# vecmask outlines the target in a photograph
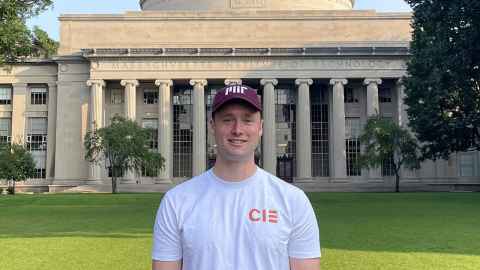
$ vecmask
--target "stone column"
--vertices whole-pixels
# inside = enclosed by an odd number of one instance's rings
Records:
[[[382,83],[382,79],[365,79],[363,83],[367,86],[367,106],[366,110],[368,118],[373,117],[379,114],[380,114],[378,86]]]
[[[140,83],[136,80],[121,80],[121,85],[125,87],[125,110],[124,108],[125,116],[126,118],[131,120],[136,121],[136,88],[139,84]]]
[[[87,85],[91,88],[90,92],[89,113],[89,126],[90,130],[101,128],[104,126],[103,119],[103,89],[106,85],[104,80],[88,80]],[[95,164],[89,163],[89,180],[97,181],[101,181],[102,177],[103,165],[99,164]]]
[[[399,79],[396,84],[395,86],[396,106],[396,120],[398,124],[402,127],[408,127],[409,121],[407,111],[408,107],[409,106],[405,105],[404,100],[406,97],[405,91],[405,87],[401,79]]]
[[[124,112],[126,118],[131,120],[136,121],[136,88],[140,83],[136,80],[123,80],[119,83],[125,87],[124,96],[125,96],[124,103]],[[128,170],[125,174],[123,178],[123,183],[135,183],[136,178],[137,178],[134,171]]]
[[[380,114],[379,97],[379,93],[378,87],[382,82],[382,80],[378,78],[370,79],[372,78],[366,78],[363,83],[367,86],[367,95],[366,106],[367,120],[370,118],[375,117]],[[373,168],[368,170],[368,176],[369,180],[382,179],[381,168]]]
[[[160,182],[172,182],[173,170],[172,164],[173,156],[172,147],[173,143],[173,139],[172,135],[173,129],[172,125],[173,121],[172,116],[171,89],[173,82],[172,80],[156,80],[155,83],[159,88],[158,111],[159,109],[158,118],[158,149],[165,161],[164,165],[164,169],[160,171],[159,178]]]
[[[263,165],[263,169],[275,175],[276,175],[276,167],[277,159],[276,146],[275,104],[275,96],[274,87],[278,84],[278,80],[274,79],[263,79],[259,82],[264,86],[263,91],[263,136],[262,147]]]
[[[301,179],[310,180],[312,176],[312,164],[311,141],[311,125],[310,102],[310,91],[309,86],[313,84],[313,79],[298,79],[294,82],[298,87],[298,91],[296,119],[296,155],[297,179]]]
[[[344,92],[344,86],[348,83],[348,79],[331,79],[330,83],[332,86],[332,123],[331,142],[332,164],[331,177],[335,180],[345,180],[347,177],[346,171],[345,126],[345,115]]]
[[[12,118],[11,123],[12,127],[11,136],[11,141],[17,143],[21,144],[25,143],[25,137],[26,119],[25,115],[26,109],[26,103],[27,83],[13,83],[12,104]]]
[[[242,79],[236,79],[228,78],[230,79],[225,79],[224,83],[226,86],[234,84],[232,85],[241,85],[242,83]]]
[[[56,128],[57,106],[57,87],[56,83],[52,83],[48,85],[48,119],[47,142],[47,154],[46,171],[46,175],[47,179],[53,180],[54,176],[55,164],[54,165],[55,157]]]
[[[193,89],[193,149],[192,176],[196,176],[204,172],[206,168],[206,126],[205,119],[206,121],[205,113],[205,96],[204,89],[208,82],[204,79],[193,79],[189,82]]]

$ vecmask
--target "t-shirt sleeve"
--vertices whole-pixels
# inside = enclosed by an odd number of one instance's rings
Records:
[[[178,220],[172,200],[168,197],[168,192],[163,198],[158,209],[154,226],[153,238],[152,257],[153,260],[164,261],[176,261],[182,259],[182,253],[181,240],[179,231]]]
[[[303,259],[321,257],[319,229],[316,217],[310,201],[303,191],[294,201],[292,209],[293,209],[293,213],[292,224],[293,226],[289,241],[288,248],[289,257]]]

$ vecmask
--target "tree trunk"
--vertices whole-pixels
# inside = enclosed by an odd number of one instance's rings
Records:
[[[15,187],[16,181],[15,180],[11,180],[13,181],[13,186],[12,195],[15,195],[16,190],[15,192],[16,185]]]
[[[400,192],[399,188],[400,182],[400,176],[398,172],[396,172],[395,177],[395,192],[398,192],[396,193]]]
[[[116,176],[112,176],[112,194],[118,193],[117,192],[117,178]]]

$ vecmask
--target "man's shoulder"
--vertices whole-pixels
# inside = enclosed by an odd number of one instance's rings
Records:
[[[304,195],[304,191],[296,186],[283,180],[272,174],[262,169],[260,169],[265,182],[268,186],[270,186],[272,190],[281,193],[281,195],[286,196],[290,196],[295,197]]]
[[[201,194],[202,190],[208,187],[209,170],[197,176],[195,176],[177,185],[168,191],[168,192],[164,195],[173,199],[178,198],[182,199],[182,198],[195,196],[197,194]]]

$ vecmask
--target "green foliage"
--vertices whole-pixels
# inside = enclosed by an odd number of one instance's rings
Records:
[[[129,170],[141,173],[141,169],[154,170],[158,170],[163,169],[164,164],[164,160],[159,153],[151,151],[148,146],[148,142],[151,132],[147,129],[142,128],[134,121],[118,116],[112,118],[110,126],[90,131],[85,135],[84,146],[86,150],[85,159],[91,162],[99,164],[103,162],[105,165],[110,164],[112,171],[112,192],[117,193],[116,182],[118,176]]]
[[[35,48],[35,52],[34,55],[37,56],[43,56],[47,58],[49,58],[57,52],[59,46],[58,42],[51,39],[49,37],[47,33],[41,29],[35,26],[33,31],[34,35],[34,39],[33,43]]]
[[[30,56],[43,56],[48,57],[55,53],[59,44],[50,39],[46,33],[36,28],[33,33],[28,28],[26,24],[26,20],[43,12],[53,4],[53,0],[2,0],[0,3],[0,64],[7,62],[13,62],[24,59]]]
[[[10,193],[15,194],[15,182],[26,180],[28,178],[34,177],[35,173],[35,163],[31,154],[27,151],[23,145],[19,144],[11,143],[13,144],[0,144],[0,179],[5,179],[9,181],[13,186],[9,187]]]
[[[412,7],[414,12],[413,23],[413,40],[411,44],[411,52],[412,56],[408,66],[409,77],[405,78],[407,98],[405,102],[409,107],[408,111],[410,122],[410,126],[422,144],[422,152],[425,158],[448,158],[449,154],[453,152],[480,149],[480,1],[466,0],[406,0]]]
[[[366,147],[360,158],[360,167],[372,168],[381,167],[383,162],[388,160],[392,160],[393,165],[396,178],[396,191],[399,191],[399,175],[401,167],[408,169],[418,169],[420,166],[420,155],[417,143],[415,139],[408,130],[401,127],[391,120],[379,117],[370,118],[367,123],[360,138],[361,143]]]

